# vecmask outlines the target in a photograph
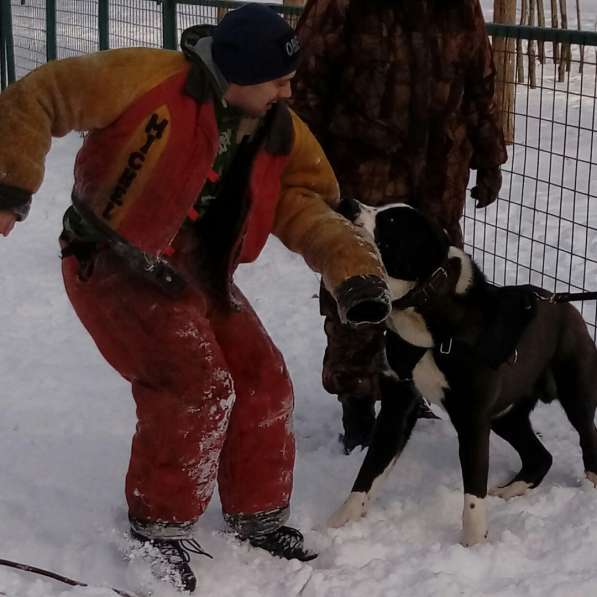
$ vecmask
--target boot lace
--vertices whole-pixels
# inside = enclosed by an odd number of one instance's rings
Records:
[[[291,527],[282,526],[275,531],[266,534],[256,535],[249,537],[249,541],[253,546],[262,548],[277,556],[289,559],[298,559],[302,561],[309,561],[318,555],[305,549],[304,544],[304,538],[301,532]]]
[[[205,551],[203,549],[196,539],[181,539],[179,540],[155,540],[154,543],[164,557],[173,560],[178,558],[185,563],[189,563],[191,558],[191,553],[206,556],[213,560],[212,555]]]
[[[187,562],[190,560],[190,556],[189,552],[194,554],[206,556],[211,559],[213,559],[213,556],[204,550],[196,539],[187,539],[179,541],[181,547],[186,557],[185,561]]]

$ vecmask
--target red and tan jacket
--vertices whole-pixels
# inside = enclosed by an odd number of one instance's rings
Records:
[[[119,49],[48,63],[9,87],[0,97],[0,209],[15,205],[10,190],[26,195],[36,193],[43,179],[45,158],[53,136],[62,136],[73,130],[90,131],[76,160],[74,198],[131,245],[155,256],[166,254],[208,177],[219,145],[212,99],[194,97],[188,83],[191,65],[180,52],[153,49]],[[270,232],[274,232],[288,248],[303,255],[309,266],[322,274],[326,286],[333,291],[353,276],[385,277],[376,251],[361,233],[333,210],[339,199],[338,185],[326,157],[304,123],[293,113],[285,109],[289,140],[286,150],[271,150],[266,142],[259,150],[250,171],[248,208],[240,227],[237,260],[252,261],[258,256]],[[280,117],[271,122],[271,139],[283,126],[284,118]]]

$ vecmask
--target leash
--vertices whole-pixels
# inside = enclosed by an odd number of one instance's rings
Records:
[[[431,299],[440,295],[448,282],[449,276],[446,263],[439,267],[425,280],[399,299],[392,301],[392,307],[398,309],[404,309],[410,307],[425,306]],[[551,304],[555,304],[580,301],[597,300],[597,291],[567,292],[552,292],[536,286],[529,284],[527,285],[520,285],[519,288],[527,288],[537,299]]]
[[[536,297],[541,300],[553,304],[579,301],[597,300],[597,291],[573,292],[559,292],[559,293],[547,291],[541,288],[530,285],[528,286]]]
[[[88,587],[90,586],[88,584],[60,575],[56,573],[32,566],[4,559],[0,559],[0,565],[15,568],[23,571],[45,576],[71,586]],[[142,597],[142,596],[119,589],[110,587],[111,590],[122,597]]]

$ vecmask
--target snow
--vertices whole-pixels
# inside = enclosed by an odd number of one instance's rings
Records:
[[[340,428],[340,405],[322,389],[320,379],[324,340],[317,302],[318,278],[273,238],[257,263],[240,269],[237,279],[287,360],[296,393],[295,425],[297,456],[291,523],[304,531],[308,545],[321,555],[310,563],[280,560],[240,543],[225,532],[217,494],[196,529],[196,538],[215,559],[193,557],[199,581],[198,596],[223,597],[482,597],[592,597],[597,592],[597,490],[584,477],[577,437],[558,405],[539,405],[532,418],[555,462],[542,485],[527,495],[507,500],[488,496],[489,542],[469,549],[459,545],[463,499],[456,435],[448,420],[419,422],[407,447],[363,519],[340,529],[327,529],[326,521],[348,495],[364,453],[343,454],[337,439]],[[158,597],[173,597],[180,594],[155,580],[143,558],[127,559],[127,516],[123,487],[135,419],[134,406],[127,384],[105,363],[72,311],[62,287],[56,238],[72,184],[72,162],[81,138],[73,134],[54,142],[43,187],[37,193],[30,217],[6,239],[2,238],[0,372],[2,383],[2,414],[0,421],[0,519],[3,531],[0,557],[42,567],[90,583],[94,588],[70,588],[54,581],[0,566],[0,593],[10,597],[110,597],[110,585]],[[508,480],[519,468],[518,458],[503,441],[492,438],[490,486]],[[597,10],[592,1],[586,11],[593,23]]]
[[[558,406],[540,406],[533,418],[556,462],[542,485],[527,496],[506,501],[488,497],[490,541],[485,545],[467,549],[459,545],[462,493],[455,434],[448,421],[421,421],[404,453],[363,520],[340,529],[325,529],[325,521],[347,496],[364,454],[343,455],[337,440],[341,415],[336,401],[321,389],[320,374],[324,342],[316,299],[318,281],[298,256],[290,254],[273,238],[259,262],[242,268],[237,278],[287,359],[296,390],[295,427],[298,447],[292,522],[305,532],[309,546],[319,551],[319,558],[310,563],[286,562],[241,544],[224,532],[217,495],[199,524],[195,535],[215,559],[194,559],[201,585],[197,595],[279,597],[377,596],[490,595],[592,596],[597,578],[593,555],[597,546],[597,491],[584,479],[577,438]],[[0,518],[5,539],[0,556],[47,568],[98,586],[112,585],[168,597],[177,593],[153,580],[145,560],[126,561],[126,508],[123,496],[123,482],[135,419],[127,385],[104,362],[67,303],[60,278],[56,238],[71,185],[72,158],[81,139],[74,134],[55,142],[49,158],[45,183],[37,195],[29,219],[4,240],[0,284],[3,290],[0,376],[3,381],[3,415],[0,420]],[[0,567],[0,590],[11,597],[106,596],[113,594],[107,589],[73,589],[20,572]],[[501,482],[517,471],[518,460],[509,447],[496,438],[492,450],[491,483]]]

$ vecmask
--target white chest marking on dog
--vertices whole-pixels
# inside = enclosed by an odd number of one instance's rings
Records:
[[[489,495],[499,497],[506,500],[515,497],[525,495],[531,487],[531,484],[521,480],[520,481],[516,481],[505,486],[499,486],[489,489]]]
[[[387,326],[407,342],[416,346],[429,348],[434,345],[432,336],[428,329],[422,316],[413,308],[401,310],[393,310],[387,321]]]
[[[416,283],[415,281],[404,280],[390,277],[388,277],[388,283],[392,296],[392,300],[397,300],[405,296],[411,289],[415,287]]]
[[[463,521],[463,535],[462,542],[464,546],[469,546],[481,543],[487,540],[488,533],[487,512],[485,500],[476,496],[469,494],[464,494]]]
[[[413,370],[413,380],[417,388],[425,398],[434,403],[443,406],[442,401],[445,395],[445,391],[449,389],[449,385],[445,377],[437,365],[431,351],[426,351]]]
[[[455,257],[461,260],[461,271],[455,287],[455,294],[465,294],[472,285],[474,276],[474,271],[471,259],[465,252],[456,247],[452,246],[449,248],[448,257],[451,258]]]

